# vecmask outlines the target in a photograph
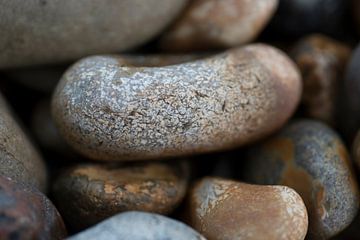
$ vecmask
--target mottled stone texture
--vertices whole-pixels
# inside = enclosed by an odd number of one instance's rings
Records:
[[[43,192],[46,191],[46,167],[41,157],[14,118],[3,97],[0,94],[0,175],[8,177],[18,182],[23,182],[36,187]]]
[[[360,128],[360,67],[359,69],[360,61],[360,46],[359,44],[352,53],[351,59],[347,67],[346,72],[345,79],[344,83],[342,87],[341,100],[341,104],[340,113],[338,118],[339,120],[342,133],[346,138],[350,142],[352,142],[358,129]]]
[[[69,0],[7,0],[0,2],[0,27],[2,36],[0,40],[0,68],[4,68],[58,62],[77,59],[90,54],[105,53],[128,50],[145,42],[157,34],[173,20],[186,4],[187,0],[79,0],[75,1]]]
[[[291,55],[294,61],[298,66],[302,74],[304,90],[303,88],[302,102],[306,116],[323,121],[331,125],[335,125],[336,121],[336,116],[340,91],[339,89],[343,82],[344,73],[346,65],[350,57],[351,50],[348,46],[337,41],[322,35],[314,34],[301,39],[294,47],[291,52]]]
[[[165,49],[179,51],[205,50],[213,48],[221,48],[237,46],[254,40],[263,29],[275,11],[279,0],[220,0],[192,0],[188,7],[173,25],[165,32],[160,40],[160,46]]]
[[[291,187],[297,191],[304,200],[309,214],[309,238],[316,239],[327,239],[335,235],[347,227],[354,218],[358,210],[359,200],[358,187],[351,167],[347,150],[338,135],[325,125],[319,122],[310,120],[302,120],[292,123],[284,128],[280,133],[261,144],[252,148],[249,152],[247,166],[245,169],[246,179],[253,182],[261,184],[279,184]]]
[[[100,56],[83,59],[70,68],[64,75],[53,96],[52,111],[56,124],[65,138],[76,150],[90,158],[102,160],[130,160],[177,156],[228,149],[242,145],[263,137],[278,129],[291,116],[299,101],[301,93],[301,81],[297,68],[281,51],[266,45],[256,44],[241,48],[233,49],[209,58],[192,62],[170,66],[154,68],[126,67],[114,57],[104,57]]]
[[[186,190],[188,178],[188,166],[183,162],[173,162],[169,163],[153,162],[149,163],[135,163],[110,165],[84,164],[73,167],[64,172],[55,182],[53,189],[56,204],[60,210],[66,221],[74,229],[81,229],[97,223],[120,212],[135,210],[165,214],[171,213],[178,205],[184,197]]]
[[[0,176],[0,238],[4,240],[6,239],[13,240],[15,239],[30,240],[36,239],[41,240],[55,239],[62,240],[66,235],[66,230],[63,222],[58,212],[51,202],[40,192],[35,188],[31,186],[27,186],[20,183],[16,183],[8,178]]]
[[[169,239],[174,240],[205,240],[205,238],[189,227],[182,223],[164,216],[149,213],[132,211],[120,214],[106,220],[97,225],[67,239],[70,240],[89,240],[93,239],[102,240],[157,240],[165,240]]]
[[[191,225],[209,239],[224,240],[242,239],[251,240],[265,239],[274,240],[299,240],[304,239],[307,231],[308,221],[306,209],[301,197],[293,190],[284,186],[270,186],[252,185],[219,178],[204,178],[195,184],[190,194],[190,208],[189,212]]]

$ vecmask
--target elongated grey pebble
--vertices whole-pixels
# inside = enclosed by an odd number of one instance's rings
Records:
[[[206,240],[201,235],[191,228],[184,224],[175,220],[156,214],[133,211],[119,214],[102,222],[97,225],[67,239],[70,240],[120,240],[165,240],[169,239],[174,240]]]
[[[233,49],[209,58],[183,64],[161,67],[126,67],[115,57],[96,56],[81,60],[66,72],[56,89],[52,101],[52,111],[55,122],[66,140],[78,151],[90,158],[102,160],[126,160],[147,159],[177,156],[222,150],[237,147],[268,135],[282,126],[291,115],[298,104],[301,93],[301,80],[297,69],[291,60],[275,48],[262,44],[256,44],[241,48]]]
[[[4,68],[52,63],[78,59],[89,54],[104,53],[111,53],[117,51],[124,51],[144,43],[159,33],[173,20],[186,4],[187,0],[75,0],[6,0],[0,2],[0,27],[1,31],[0,46],[1,51],[0,58],[0,68]]]
[[[8,107],[6,102],[0,94],[0,175],[8,177],[18,182],[22,182],[36,187],[43,192],[46,190],[46,170],[45,165],[40,155],[16,121],[12,115],[11,111]]]

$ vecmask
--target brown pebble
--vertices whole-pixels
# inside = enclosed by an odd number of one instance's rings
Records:
[[[304,239],[307,231],[308,219],[305,206],[300,196],[293,189],[283,186],[272,186],[252,185],[224,179],[207,177],[196,183],[190,194],[190,221],[192,226],[210,240],[230,240],[237,239],[256,240],[260,239],[277,240],[296,240]]]
[[[347,45],[322,35],[318,34],[314,34],[304,38],[297,43],[291,53],[293,59],[298,66],[302,74],[304,90],[303,91],[302,102],[306,116],[323,121],[331,125],[335,125],[337,101],[339,97],[339,89],[343,79],[346,65],[350,57],[350,49]]]
[[[0,143],[0,175],[8,177],[18,182],[22,182],[36,187],[42,192],[46,191],[46,167],[40,155],[16,121],[4,98],[0,94],[0,134],[1,138]]]
[[[183,198],[185,194],[188,178],[188,168],[185,163],[171,162],[171,164],[156,162],[147,163],[133,163],[117,165],[84,164],[73,167],[64,172],[56,181],[53,188],[53,191],[56,203],[64,217],[71,227],[75,229],[81,229],[97,223],[120,212],[135,210],[165,214],[169,214],[176,208]]]
[[[263,29],[274,13],[278,4],[278,0],[220,0],[193,0],[174,24],[165,32],[160,40],[160,46],[165,49],[176,51],[182,51],[205,50],[213,48],[225,48],[237,46],[254,40]]]
[[[56,89],[52,101],[52,113],[57,126],[67,142],[80,153],[92,159],[118,161],[163,158],[218,151],[234,148],[264,137],[278,129],[289,119],[299,102],[301,91],[301,81],[297,68],[287,56],[275,48],[262,44],[254,44],[242,48],[232,49],[217,55],[197,61],[162,67],[127,67],[115,57],[105,56],[92,57],[81,60],[66,72]]]
[[[8,178],[0,176],[0,239],[4,240],[8,239],[9,240],[19,239],[23,240],[32,239],[46,240],[51,239],[63,239],[66,235],[66,229],[59,213],[49,199],[35,188],[28,185],[24,185],[20,183],[16,183]]]

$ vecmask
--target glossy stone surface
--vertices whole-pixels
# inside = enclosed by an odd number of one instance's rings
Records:
[[[171,66],[147,68],[126,67],[115,57],[92,57],[81,60],[66,72],[56,89],[52,101],[52,113],[58,128],[68,142],[79,152],[90,158],[101,160],[129,160],[163,158],[223,150],[237,147],[268,135],[282,126],[287,119],[291,116],[299,101],[301,93],[301,81],[298,71],[293,62],[277,49],[263,44],[256,44],[241,48],[233,49],[206,59]]]
[[[190,207],[189,212],[191,225],[209,239],[223,240],[238,239],[245,239],[250,240],[263,239],[275,240],[304,239],[307,231],[308,221],[306,209],[301,197],[293,190],[284,186],[268,186],[254,185],[218,178],[207,177],[196,183],[190,194]]]
[[[323,35],[313,34],[302,39],[295,45],[291,52],[291,55],[294,61],[298,66],[301,72],[303,81],[303,89],[302,102],[306,116],[312,118],[319,120],[331,125],[335,125],[340,89],[339,89],[343,82],[345,68],[350,58],[351,49],[346,45]]]
[[[170,163],[153,162],[149,163],[133,163],[117,165],[84,164],[75,166],[69,169],[57,178],[54,185],[53,190],[55,202],[67,222],[74,229],[81,229],[97,223],[120,212],[135,210],[165,214],[169,214],[177,207],[184,197],[186,192],[189,170],[185,162],[172,162]]]
[[[278,4],[278,0],[221,0],[192,0],[189,5],[175,23],[165,32],[160,40],[160,46],[166,50],[179,51],[207,50],[214,48],[225,48],[237,46],[254,40],[263,29],[274,13]]]
[[[0,134],[1,138],[0,143],[0,175],[8,177],[18,182],[22,182],[36,187],[42,192],[46,191],[46,168],[42,158],[37,150],[18,124],[13,116],[11,111],[4,98],[0,95]]]
[[[248,154],[247,166],[244,170],[247,180],[260,184],[279,184],[288,186],[296,190],[301,196],[306,204],[309,216],[309,238],[316,239],[327,239],[335,235],[347,227],[352,221],[356,215],[359,205],[359,198],[358,187],[351,166],[347,150],[339,137],[335,132],[325,125],[319,122],[310,120],[302,120],[291,123],[287,126],[278,134],[269,139],[263,143],[253,147]]]
[[[42,64],[55,63],[77,59],[91,54],[102,53],[110,53],[128,50],[146,42],[159,33],[173,20],[186,4],[187,0],[79,0],[75,1],[69,0],[29,0],[25,1],[19,0],[0,1],[0,27],[2,35],[0,39],[0,48],[2,52],[0,56],[0,68],[4,68]]]
[[[156,214],[132,211],[116,215],[102,222],[97,225],[67,239],[70,240],[89,240],[93,239],[102,240],[161,240],[165,239],[178,240],[205,240],[205,238],[195,231],[181,222]]]
[[[31,186],[26,186],[20,183],[16,183],[8,178],[0,176],[0,238],[6,240],[21,239],[25,240],[29,239],[37,239],[41,240],[54,239],[62,240],[66,235],[66,230],[63,222],[59,214],[54,206],[47,197],[40,192],[35,188]]]

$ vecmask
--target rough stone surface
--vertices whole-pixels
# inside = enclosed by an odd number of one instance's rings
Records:
[[[336,113],[341,84],[343,80],[345,68],[350,56],[351,51],[349,47],[337,41],[319,34],[313,34],[302,39],[296,44],[291,53],[293,60],[298,66],[301,72],[304,86],[302,100],[306,116],[323,121],[331,125],[335,125],[336,121]]]
[[[102,222],[97,225],[67,239],[70,240],[90,240],[94,239],[99,240],[119,240],[117,239],[126,240],[164,240],[168,239],[175,240],[205,240],[205,238],[195,231],[186,225],[175,220],[156,214],[132,211],[116,215]]]
[[[214,48],[220,48],[237,46],[252,41],[260,33],[274,13],[278,4],[278,0],[220,0],[192,0],[188,7],[175,23],[165,33],[160,40],[160,46],[165,49],[179,51],[204,50]]]
[[[308,221],[306,209],[301,197],[293,190],[284,186],[268,186],[252,185],[219,178],[208,178],[203,179],[196,183],[190,194],[190,221],[192,226],[209,239],[224,240],[240,239],[255,240],[259,239],[280,240],[287,240],[304,239],[307,231]]]
[[[165,214],[171,213],[178,205],[183,198],[186,192],[188,177],[188,166],[183,162],[171,162],[171,164],[151,162],[152,163],[133,163],[118,165],[108,165],[86,164],[76,166],[65,171],[55,182],[53,189],[56,204],[67,222],[73,229],[81,229],[97,223],[120,212],[135,210]]]
[[[316,239],[327,239],[335,235],[347,227],[355,217],[358,210],[359,200],[358,187],[351,166],[347,150],[338,135],[325,125],[319,122],[310,120],[302,120],[290,124],[286,127],[277,135],[250,150],[247,165],[245,169],[246,179],[259,184],[279,184],[291,187],[297,191],[304,200],[309,216],[309,238]]]
[[[0,238],[5,240],[22,239],[22,240],[33,239],[45,240],[52,239],[63,239],[66,235],[66,230],[63,222],[59,214],[53,204],[40,192],[35,188],[31,186],[26,186],[20,183],[16,183],[8,178],[0,176]]]
[[[0,94],[0,171],[0,175],[8,177],[18,182],[23,182],[36,187],[43,192],[46,191],[46,167],[41,157],[19,125],[18,125],[6,103],[3,97]]]
[[[117,55],[115,56],[119,62],[125,66],[149,67],[156,67],[173,65],[188,62],[207,57],[211,54],[209,53],[192,53],[187,54],[149,54],[145,55],[133,54],[129,54]]]
[[[346,69],[345,79],[342,88],[342,93],[340,113],[338,118],[340,123],[341,132],[346,138],[350,142],[352,142],[355,136],[357,131],[360,127],[360,97],[359,99],[360,91],[360,70],[359,66],[360,62],[360,45],[358,45],[352,54],[351,59]]]
[[[275,48],[261,44],[258,44],[228,51],[210,58],[182,64],[155,68],[145,68],[125,67],[114,57],[92,57],[81,60],[66,72],[55,91],[52,102],[52,111],[56,124],[67,141],[79,152],[91,158],[102,160],[130,160],[177,156],[228,149],[242,145],[263,137],[278,129],[291,116],[299,101],[301,93],[301,81],[297,68],[285,55]]]
[[[2,35],[0,39],[0,68],[5,68],[29,65],[52,63],[77,59],[90,54],[105,53],[128,50],[145,42],[159,33],[173,20],[186,4],[187,0],[79,0],[75,1],[69,0],[13,0],[0,2],[0,27]]]

